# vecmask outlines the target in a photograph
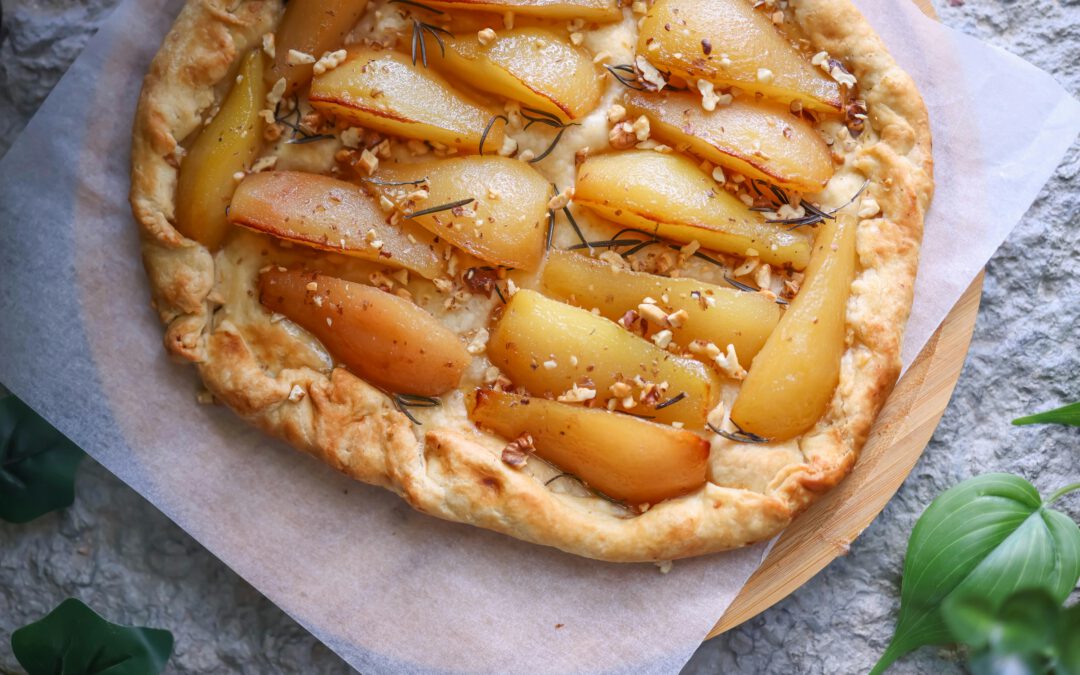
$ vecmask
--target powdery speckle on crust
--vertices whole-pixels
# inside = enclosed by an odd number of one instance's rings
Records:
[[[344,370],[284,369],[273,373],[258,362],[239,328],[228,321],[212,322],[213,257],[203,247],[182,237],[172,226],[177,144],[196,129],[239,55],[258,44],[282,10],[274,0],[189,0],[147,74],[135,122],[131,202],[142,231],[144,256],[156,308],[166,325],[166,347],[173,356],[196,363],[209,390],[244,418],[356,479],[394,489],[416,508],[431,515],[472,524],[588,557],[620,562],[674,559],[742,546],[771,536],[848,473],[900,371],[900,342],[911,304],[923,217],[932,194],[930,135],[925,108],[910,78],[900,70],[858,11],[846,0],[801,0],[792,15],[816,50],[824,50],[850,64],[868,106],[869,129],[845,167],[873,178],[868,191],[888,216],[860,221],[857,244],[859,269],[848,307],[849,346],[842,361],[840,384],[822,421],[804,436],[759,453],[723,442],[713,444],[713,479],[728,486],[710,483],[691,495],[663,502],[635,518],[619,517],[592,500],[555,494],[530,476],[507,466],[481,442],[464,431],[436,429],[419,440],[410,424],[380,392]],[[309,394],[296,401],[289,398],[297,385]]]

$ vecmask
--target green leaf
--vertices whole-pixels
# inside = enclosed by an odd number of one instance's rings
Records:
[[[1017,425],[1042,424],[1059,424],[1075,426],[1080,426],[1080,402],[1076,402],[1056,409],[1028,416],[1023,417],[1013,420],[1012,424]]]
[[[122,626],[108,622],[80,601],[69,598],[41,620],[16,630],[11,637],[12,650],[20,665],[31,675],[150,675],[158,673],[163,669],[171,654],[174,636],[166,630]]]
[[[985,474],[960,483],[936,498],[919,519],[912,532],[906,556],[901,593],[901,607],[893,639],[872,672],[883,673],[896,659],[921,646],[955,641],[940,611],[944,604],[974,597],[984,599],[995,612],[1007,597],[1019,589],[1044,588],[1060,606],[1080,577],[1080,527],[1066,516],[1047,507],[1033,486],[1022,478],[1007,474]]]
[[[0,397],[0,519],[16,523],[26,522],[44,514],[70,505],[74,499],[74,479],[77,468],[84,455],[81,450],[25,404],[14,396]]]
[[[1058,637],[1055,647],[1057,659],[1056,672],[1062,675],[1080,675],[1080,603],[1063,611],[1060,621]]]

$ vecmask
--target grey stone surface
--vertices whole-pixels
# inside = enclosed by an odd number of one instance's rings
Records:
[[[1007,422],[1015,416],[1080,398],[1080,360],[1074,335],[1080,320],[1080,220],[1080,144],[1075,143],[1049,185],[987,269],[985,291],[972,348],[953,399],[927,451],[895,499],[849,552],[790,597],[745,625],[703,645],[686,668],[688,673],[865,673],[888,641],[898,603],[898,586],[907,537],[916,518],[935,495],[964,478],[993,469],[1024,474],[1044,491],[1078,479],[1080,431],[1060,428],[1012,428]],[[113,620],[169,628],[178,638],[170,672],[321,673],[349,672],[347,666],[150,505],[90,460],[80,470],[74,507],[23,526],[0,525],[0,673],[19,672],[6,639],[15,628],[37,618],[70,594],[79,597]],[[3,0],[4,24],[0,47],[0,152],[1,156],[116,0]],[[1076,0],[952,0],[938,8],[944,22],[1018,54],[1054,74],[1075,95],[1080,95],[1080,3]],[[926,648],[897,665],[896,673],[962,672],[957,655],[949,650]],[[1061,506],[1080,518],[1080,499],[1070,497]]]

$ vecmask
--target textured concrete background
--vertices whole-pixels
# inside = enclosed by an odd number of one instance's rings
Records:
[[[1013,471],[1031,479],[1044,492],[1079,478],[1078,429],[1010,427],[1007,421],[1020,414],[1080,398],[1080,360],[1074,336],[1080,321],[1080,144],[1076,144],[1027,216],[988,267],[984,296],[972,348],[953,399],[929,448],[895,499],[850,550],[799,591],[749,623],[702,646],[688,666],[687,673],[855,673],[867,671],[890,637],[898,601],[898,586],[907,537],[916,518],[935,495],[964,478],[989,470]],[[88,460],[80,471],[75,507],[24,526],[0,525],[0,673],[19,672],[7,642],[12,629],[38,618],[70,594],[77,596],[114,621],[169,628],[177,639],[170,672],[319,673],[350,672],[346,665],[157,511],[97,464]],[[0,156],[9,145],[117,0],[2,0],[4,20],[0,45]],[[1075,95],[1080,95],[1080,0],[948,0],[937,7],[943,22],[1006,48],[1054,74]],[[927,647],[894,668],[897,673],[961,672],[956,653]],[[1080,518],[1080,499],[1072,497],[1061,505]]]

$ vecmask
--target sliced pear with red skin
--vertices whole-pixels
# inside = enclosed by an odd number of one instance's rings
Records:
[[[838,83],[810,62],[772,22],[768,14],[755,9],[755,5],[745,0],[656,0],[641,23],[637,52],[660,70],[679,76],[692,83],[702,79],[724,86],[736,86],[746,92],[757,93],[786,105],[798,99],[805,108],[836,113],[841,109],[842,99]]]
[[[625,105],[631,116],[645,115],[649,119],[652,135],[672,146],[687,145],[695,155],[753,179],[760,179],[782,188],[802,193],[820,192],[833,174],[833,163],[829,149],[820,133],[803,118],[792,114],[787,106],[749,97],[740,97],[725,105],[718,105],[713,112],[702,109],[700,96],[686,92],[661,92],[657,94],[632,91],[626,94]]]
[[[768,264],[803,269],[809,260],[811,238],[807,233],[767,222],[762,214],[751,210],[737,198],[724,190],[693,161],[682,155],[644,150],[635,150],[589,157],[579,166],[574,201],[603,217],[625,226],[637,228],[682,243],[699,242],[703,247],[740,256],[755,255]]]
[[[597,106],[604,87],[602,80],[588,53],[552,31],[535,26],[509,30],[499,30],[491,43],[482,44],[475,33],[460,36],[448,41],[445,58],[433,58],[432,64],[442,72],[482,90],[520,102],[525,106],[551,113],[566,121],[581,118]]]
[[[532,270],[539,266],[543,256],[548,224],[547,204],[552,194],[551,184],[527,163],[503,157],[491,156],[477,157],[473,156],[406,164],[384,164],[378,175],[379,181],[371,183],[372,189],[394,202],[405,213],[416,213],[470,199],[474,201],[455,208],[417,216],[412,220],[454,245],[487,262],[517,269]],[[408,201],[408,195],[416,191],[416,185],[397,186],[384,184],[420,181],[425,178],[429,196],[420,201]]]
[[[346,37],[362,16],[369,0],[289,0],[282,18],[275,32],[275,59],[268,78],[271,85],[281,78],[286,78],[286,94],[290,94],[312,78],[313,63],[289,63],[291,50],[319,59],[324,53],[344,47]]]
[[[695,340],[714,343],[724,350],[728,344],[734,345],[737,354],[748,362],[758,352],[780,320],[781,310],[774,301],[759,293],[750,293],[706,283],[690,278],[673,278],[615,268],[606,262],[589,256],[565,251],[551,250],[542,274],[543,289],[550,295],[586,309],[597,309],[602,316],[617,322],[627,311],[634,310],[648,297],[658,300],[668,312],[686,311],[685,319],[677,326],[662,327],[672,332],[675,343],[685,347]],[[649,323],[650,335],[661,328]]]
[[[596,399],[603,401],[614,396],[611,387],[617,383],[629,383],[639,403],[630,412],[654,416],[659,423],[681,422],[690,428],[702,428],[707,414],[719,399],[720,385],[715,373],[696,360],[675,355],[628,331],[614,322],[583,309],[554,300],[534,291],[521,289],[510,299],[488,341],[488,358],[515,383],[536,395],[561,396],[586,383],[594,390]],[[666,399],[648,400],[649,383],[658,385],[667,382]],[[659,405],[680,395],[686,394],[672,405]],[[646,393],[646,401],[641,401],[641,393]]]
[[[284,270],[274,267],[259,276],[260,302],[270,310],[283,315],[311,333],[320,340],[332,357],[367,382],[394,393],[406,393],[427,396],[437,396],[457,387],[471,358],[457,336],[428,313],[411,302],[373,287],[325,275],[297,270]]]
[[[237,188],[228,212],[229,222],[288,241],[411,270],[427,278],[434,278],[442,272],[442,262],[427,232],[413,224],[387,225],[385,216],[371,197],[354,184],[325,176],[300,172],[280,171],[258,173],[247,176]]]
[[[455,10],[492,12],[503,14],[510,12],[517,14],[555,20],[569,20],[580,18],[587,21],[606,22],[619,21],[623,16],[617,0],[433,0],[423,4],[447,10]]]
[[[176,191],[176,228],[181,234],[214,250],[220,246],[229,229],[226,211],[237,183],[234,176],[250,167],[262,144],[265,124],[259,114],[265,103],[266,90],[263,77],[263,54],[257,50],[248,54],[242,62],[237,81],[233,84],[213,119],[197,136],[180,167]]]
[[[491,390],[477,390],[465,398],[470,418],[474,423],[511,440],[527,433],[532,437],[536,454],[563,470],[579,477],[589,486],[610,497],[634,504],[652,504],[689,493],[705,484],[710,444],[694,433],[599,409],[591,409]]]
[[[349,47],[347,60],[337,67],[313,78],[309,98],[310,103],[315,108],[356,125],[403,137],[436,142],[468,152],[478,152],[485,130],[496,113],[457,90],[441,75],[418,64],[413,66],[410,58],[400,53],[362,46]],[[491,126],[485,141],[485,147],[498,149],[502,142],[502,125]]]
[[[773,440],[785,440],[809,431],[826,411],[839,381],[841,362],[846,346],[846,308],[855,272],[857,219],[850,214],[842,213],[821,224],[803,286],[785,313],[777,328],[753,361],[731,411],[731,419],[744,430]]]

